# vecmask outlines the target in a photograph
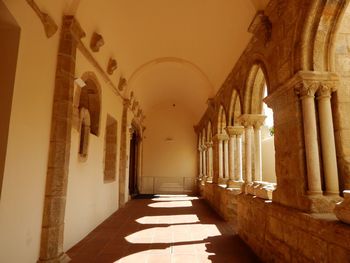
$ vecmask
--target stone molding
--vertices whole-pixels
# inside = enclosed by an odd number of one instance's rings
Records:
[[[41,21],[44,27],[44,30],[47,37],[48,38],[52,37],[57,31],[58,29],[58,27],[53,18],[46,13],[42,12],[34,0],[26,0],[29,5],[34,11],[37,15]]]

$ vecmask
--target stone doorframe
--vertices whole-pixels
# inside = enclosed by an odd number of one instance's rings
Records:
[[[49,152],[49,157],[46,180],[46,184],[42,228],[41,237],[40,256],[38,262],[48,262],[52,263],[63,262],[67,262],[70,260],[63,250],[64,221],[65,213],[68,176],[70,152],[71,146],[71,138],[73,99],[76,53],[78,43],[85,34],[79,24],[73,16],[64,16],[63,19],[58,52],[53,106]]]

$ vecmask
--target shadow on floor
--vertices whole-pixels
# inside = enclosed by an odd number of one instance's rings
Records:
[[[132,200],[123,208],[119,210],[106,220],[75,246],[67,252],[73,262],[97,262],[101,263],[118,262],[148,263],[155,262],[183,263],[210,262],[218,263],[249,262],[260,262],[248,246],[242,241],[238,235],[234,235],[230,226],[217,215],[203,200],[193,197],[180,195],[176,196],[169,195],[145,199]]]

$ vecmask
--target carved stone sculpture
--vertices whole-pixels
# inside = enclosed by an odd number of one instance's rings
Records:
[[[117,68],[118,67],[117,62],[115,59],[110,58],[108,64],[107,70],[108,74],[112,75],[113,73]]]
[[[35,0],[27,0],[27,2],[30,6],[35,12],[38,16],[42,23],[43,24],[46,36],[49,38],[52,36],[57,32],[58,28],[57,24],[55,22],[48,14],[41,11],[38,6],[34,1]]]
[[[125,78],[121,77],[120,78],[118,88],[119,91],[123,91],[125,86],[127,85],[127,80]]]
[[[98,52],[103,45],[104,45],[104,41],[103,37],[99,34],[95,32],[94,32],[91,39],[90,46],[91,50],[95,52]]]

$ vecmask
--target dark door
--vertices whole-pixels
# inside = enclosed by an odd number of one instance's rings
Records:
[[[137,132],[134,132],[130,143],[129,172],[129,194],[132,196],[136,195],[139,193],[137,183],[137,178],[138,150],[138,137],[136,133]]]

